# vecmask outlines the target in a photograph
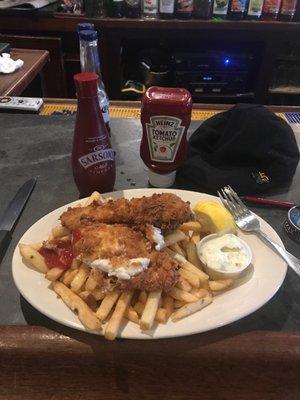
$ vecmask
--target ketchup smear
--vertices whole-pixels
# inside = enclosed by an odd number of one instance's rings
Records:
[[[73,254],[71,241],[67,241],[56,239],[51,241],[52,244],[56,245],[56,250],[48,249],[43,246],[38,252],[44,257],[47,267],[50,269],[55,267],[63,269],[68,269],[71,265],[74,258],[74,254]]]

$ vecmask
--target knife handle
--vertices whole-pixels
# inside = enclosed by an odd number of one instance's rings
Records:
[[[9,231],[5,230],[0,230],[0,263],[1,263],[4,256],[10,243],[11,239],[11,235]]]
[[[253,196],[243,196],[242,199],[249,202],[256,204],[258,204],[270,206],[277,208],[285,208],[289,209],[293,207],[295,205],[293,202],[277,200],[267,199],[259,197]]]

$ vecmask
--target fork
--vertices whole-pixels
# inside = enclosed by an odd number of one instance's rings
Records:
[[[260,223],[258,219],[245,205],[241,200],[235,191],[229,185],[218,191],[218,195],[223,205],[227,208],[234,218],[236,224],[242,231],[255,233],[257,236],[279,254],[296,273],[300,276],[300,260],[298,259],[272,240],[263,232],[262,232],[260,227]]]

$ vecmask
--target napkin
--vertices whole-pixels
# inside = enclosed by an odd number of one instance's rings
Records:
[[[2,53],[4,54],[0,55],[0,73],[8,74],[13,72],[15,71],[24,65],[24,62],[20,59],[19,59],[15,61],[12,58],[11,60],[10,54],[6,53]]]
[[[176,182],[179,187],[215,194],[218,189],[229,184],[241,195],[262,193],[270,190],[288,186],[291,182],[299,160],[299,152],[293,131],[287,122],[262,105],[244,104],[238,104],[229,110],[218,114],[205,121],[192,135],[189,142],[187,159],[182,167],[178,170]]]

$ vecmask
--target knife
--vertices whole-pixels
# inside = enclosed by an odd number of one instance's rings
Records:
[[[23,209],[33,190],[36,183],[36,179],[30,179],[22,185],[0,218],[0,264],[2,260],[10,243],[11,239],[11,234],[16,223],[18,219],[21,214]]]

